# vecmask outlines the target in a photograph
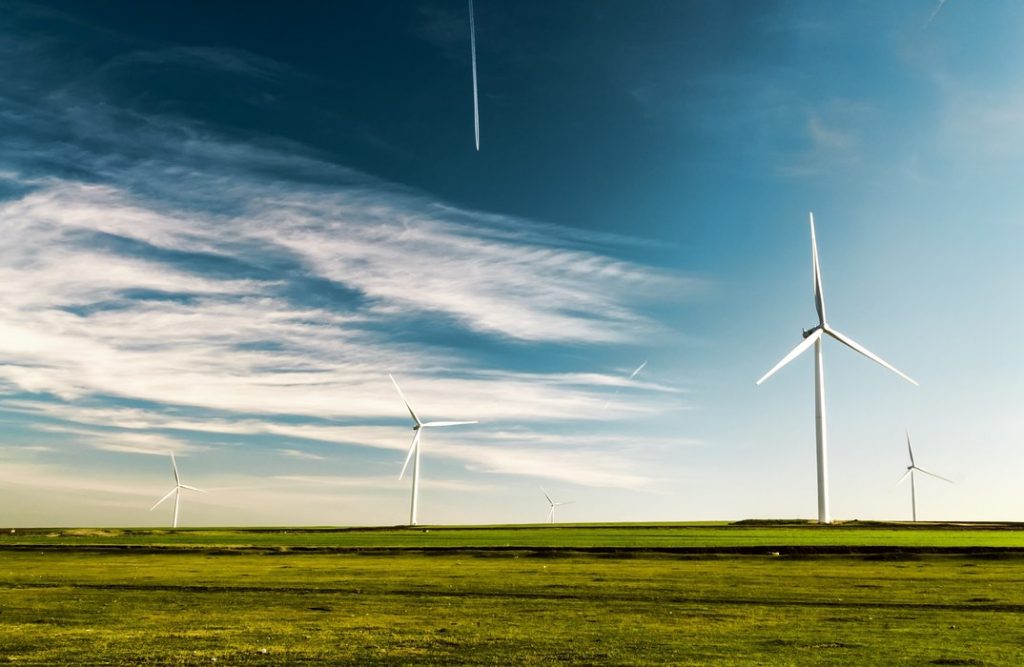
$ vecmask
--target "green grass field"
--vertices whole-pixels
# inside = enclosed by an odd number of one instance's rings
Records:
[[[811,664],[1024,665],[1024,534],[1015,526],[962,527],[701,525],[627,526],[440,528],[334,531],[178,531],[6,531],[0,542],[0,660],[18,664],[554,664],[679,664],[806,665]],[[845,547],[852,542],[880,547],[855,556],[785,552],[787,546]],[[737,546],[764,548],[764,553],[741,555],[713,552]],[[708,549],[700,554],[665,550],[691,547]],[[934,547],[950,548],[948,553],[926,553]]]
[[[986,547],[1024,550],[1024,524],[907,524],[855,522],[823,526],[805,522],[743,523],[736,524],[716,523],[682,524],[581,524],[461,527],[441,526],[357,528],[158,529],[0,529],[0,549],[14,545],[175,547],[182,548],[238,547],[295,548],[318,547],[342,549],[388,548],[536,547],[564,548],[681,549],[718,549],[734,547],[827,547],[958,548]]]

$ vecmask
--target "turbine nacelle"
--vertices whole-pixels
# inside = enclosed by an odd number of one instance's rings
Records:
[[[897,486],[904,481],[908,475],[910,475],[915,471],[919,472],[952,484],[953,481],[917,466],[914,457],[909,432],[906,435],[908,452],[910,463],[906,468],[907,472],[901,477],[897,483]]]
[[[824,325],[819,324],[815,326],[810,329],[802,329],[802,338],[805,339],[816,333],[816,332],[825,328]]]

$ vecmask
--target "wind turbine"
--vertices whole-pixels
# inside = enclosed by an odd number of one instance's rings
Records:
[[[815,352],[815,409],[818,515],[819,523],[831,523],[828,492],[826,426],[822,340],[826,334],[864,356],[888,369],[914,385],[918,383],[882,359],[848,337],[837,331],[827,322],[825,308],[816,240],[813,213],[809,213],[812,249],[813,286],[815,306],[818,317],[818,324],[809,330],[803,331],[804,340],[799,344],[776,365],[755,383],[760,385],[780,369],[813,345]]]
[[[909,475],[911,487],[913,521],[917,522],[916,503],[916,493],[914,472],[916,471],[936,478],[952,484],[952,480],[946,478],[918,467],[915,463],[909,434],[909,430],[907,433],[907,442],[910,464],[907,468],[904,474],[897,483],[898,487]]]
[[[184,489],[201,493],[207,493],[206,491],[187,485],[181,483],[179,473],[173,451],[170,452],[175,483],[175,487],[173,488],[149,509],[152,511],[166,500],[173,494],[175,496],[173,522],[172,527],[177,529],[180,504],[180,498],[181,490]]]
[[[415,461],[413,469],[413,478],[410,517],[410,525],[417,526],[417,514],[420,462],[420,451],[421,429],[431,427],[443,427],[461,425],[476,424],[478,421],[444,421],[422,422],[413,410],[393,376],[389,372],[389,377],[397,390],[414,422],[412,429],[414,433],[413,439],[399,477],[399,480],[403,479],[407,468],[415,452]]]
[[[555,507],[573,503],[576,501],[568,501],[554,502],[552,499],[542,487],[541,489],[550,507],[547,523],[552,524],[554,523]]]

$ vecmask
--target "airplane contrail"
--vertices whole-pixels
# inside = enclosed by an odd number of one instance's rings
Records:
[[[469,10],[470,26],[473,85],[474,118],[475,140],[476,150],[480,151],[480,136],[479,113],[478,93],[477,70],[475,38],[475,28],[473,8],[473,0],[468,0]]]
[[[645,360],[631,373],[627,381],[633,380],[644,368],[649,361]],[[602,410],[606,410],[612,399],[613,399],[618,395],[619,388],[616,388],[616,390],[613,394],[612,398],[606,401],[602,409]]]
[[[940,12],[947,0],[939,0],[937,5],[933,11],[924,25],[922,29],[927,29],[932,22]]]

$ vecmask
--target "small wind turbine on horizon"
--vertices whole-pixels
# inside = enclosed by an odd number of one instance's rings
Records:
[[[923,469],[916,465],[912,449],[909,431],[907,431],[907,444],[910,463],[907,467],[906,471],[896,484],[896,486],[900,485],[909,475],[911,488],[912,506],[912,521],[917,522],[915,477],[914,476],[915,471],[928,475],[949,483],[953,484],[952,480],[946,478]]]
[[[818,324],[809,330],[803,330],[804,340],[799,344],[769,371],[755,383],[760,385],[780,369],[813,345],[815,352],[815,421],[818,505],[818,522],[827,524],[831,522],[828,491],[827,464],[827,444],[822,341],[825,335],[829,336],[864,356],[888,369],[914,385],[918,383],[879,357],[848,337],[835,330],[827,321],[826,316],[814,223],[813,212],[809,214],[812,249],[813,290]]]
[[[414,422],[412,429],[414,433],[413,439],[399,477],[401,481],[415,453],[415,460],[413,470],[412,495],[410,513],[410,525],[417,525],[418,494],[420,467],[420,445],[422,429],[430,427],[444,427],[460,425],[476,424],[478,421],[444,421],[422,422],[413,410],[393,376],[389,373],[388,375],[394,385]]]
[[[179,513],[181,489],[184,489],[201,493],[207,493],[206,491],[187,485],[181,483],[178,469],[173,451],[170,452],[172,467],[175,482],[175,486],[149,509],[152,511],[166,500],[173,494],[175,496],[174,505],[174,511],[172,527],[177,529]]]
[[[552,524],[554,523],[555,509],[560,506],[574,503],[576,501],[562,501],[558,502],[554,501],[542,486],[541,490],[546,499],[549,504],[550,508],[547,519],[547,523]]]

